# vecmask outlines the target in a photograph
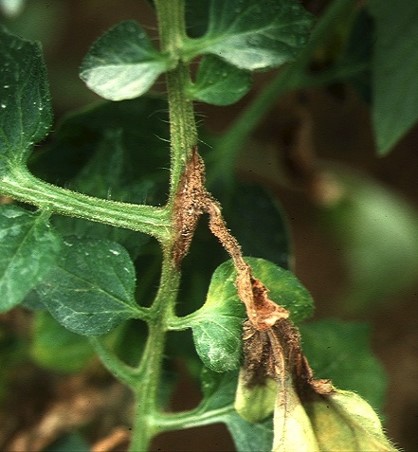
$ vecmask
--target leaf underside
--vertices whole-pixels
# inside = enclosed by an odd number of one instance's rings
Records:
[[[80,70],[80,76],[90,89],[106,99],[117,101],[138,97],[148,90],[160,74],[168,68],[168,59],[155,50],[149,38],[142,28],[135,21],[125,21],[113,27],[98,39],[93,45],[83,61]]]

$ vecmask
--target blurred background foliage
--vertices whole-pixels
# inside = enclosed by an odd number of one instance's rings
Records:
[[[330,68],[343,75],[312,88],[304,88],[282,95],[239,154],[235,167],[239,182],[232,191],[218,182],[211,188],[224,205],[228,225],[241,241],[245,254],[267,258],[294,271],[314,297],[316,306],[315,322],[301,328],[307,355],[324,372],[336,363],[319,362],[325,357],[315,347],[316,339],[348,354],[334,372],[344,389],[378,388],[368,399],[384,413],[388,434],[401,448],[412,451],[418,442],[416,423],[418,412],[418,300],[418,229],[417,210],[418,128],[412,128],[385,158],[377,158],[371,111],[373,101],[371,65],[375,21],[360,1],[358,7],[336,25],[334,34],[317,51],[309,69],[315,74]],[[13,32],[42,42],[48,69],[58,134],[40,147],[32,164],[34,171],[53,182],[102,196],[114,185],[123,186],[113,197],[158,204],[165,200],[168,160],[162,138],[166,138],[166,105],[159,99],[164,85],[158,80],[153,98],[106,106],[78,79],[78,66],[93,41],[114,23],[134,17],[156,38],[156,24],[151,6],[146,1],[76,0],[1,0],[1,21]],[[19,428],[11,417],[7,391],[24,386],[32,402],[24,409],[17,404],[13,408],[27,429],[32,425],[35,412],[43,411],[64,387],[57,383],[58,376],[88,369],[88,381],[103,378],[88,345],[50,320],[45,312],[36,312],[34,321],[26,310],[3,315],[0,322],[0,352],[3,364],[0,374],[0,399],[4,401],[0,444]],[[185,277],[181,294],[185,314],[202,304],[212,271],[227,257],[201,224],[190,255],[185,262]],[[216,140],[275,75],[260,73],[254,77],[254,89],[238,103],[227,108],[197,104],[196,109],[202,124],[202,155],[209,156]],[[190,335],[170,340],[169,348],[179,359],[166,369],[167,379],[174,387],[178,371],[184,375],[175,392],[172,404],[175,409],[192,407],[200,395],[192,376],[198,372],[195,359],[186,359],[192,346]],[[129,251],[143,277],[139,296],[155,290],[159,274],[159,251],[155,243],[141,236]],[[377,381],[372,370],[370,380],[346,383],[351,355],[364,348],[371,337],[372,348],[388,375],[387,396],[383,405],[384,377]],[[69,222],[57,218],[55,226],[64,232],[112,237],[124,244],[133,243],[128,234],[76,220]],[[118,144],[117,132],[126,127],[121,148],[128,162],[118,175],[102,165],[100,157]],[[195,450],[216,431],[214,426],[180,434],[180,443]],[[134,322],[107,339],[114,348],[123,343],[137,344],[142,334]],[[329,2],[322,0],[304,0],[305,6],[319,17]],[[176,434],[158,439],[155,446],[176,451]],[[53,450],[64,450],[68,446],[87,447],[78,436],[70,436]],[[224,450],[231,445],[226,433],[213,443],[213,450]],[[367,354],[358,358],[366,370],[380,365]],[[53,329],[62,330],[59,341],[50,346]],[[131,111],[139,115],[142,125],[128,127],[126,122],[138,120]],[[132,351],[125,347],[122,352],[127,363],[131,359]],[[141,154],[134,153],[138,141],[145,151]],[[334,318],[350,321],[340,328]],[[348,75],[341,68],[359,68]],[[67,116],[73,109],[82,109],[80,114]],[[139,168],[139,173],[131,174],[126,169]],[[48,393],[45,380],[55,388]],[[78,386],[69,376],[68,385]],[[113,416],[106,411],[111,426]],[[104,135],[104,129],[117,131]],[[95,109],[85,107],[97,102]],[[205,269],[195,271],[204,262]]]

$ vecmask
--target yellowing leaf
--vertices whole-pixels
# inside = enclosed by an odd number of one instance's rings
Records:
[[[274,429],[273,452],[314,452],[319,450],[313,429],[308,416],[303,405],[296,392],[291,377],[286,377],[282,387],[279,385],[274,413]]]
[[[239,376],[237,389],[234,407],[238,414],[244,419],[249,422],[259,422],[265,419],[273,413],[277,388],[277,382],[270,378],[266,379],[263,385],[254,385],[251,387],[248,386],[245,378],[245,373],[241,369]]]
[[[308,404],[307,410],[321,450],[344,451],[377,451],[382,452],[396,451],[385,436],[382,427],[380,420],[372,408],[366,401],[353,392],[337,390],[332,394],[318,399],[312,403]]]

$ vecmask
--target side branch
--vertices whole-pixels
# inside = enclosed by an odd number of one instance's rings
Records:
[[[47,208],[54,213],[76,217],[145,233],[154,237],[163,242],[168,242],[171,223],[166,210],[158,207],[125,203],[98,198],[76,192],[48,183],[37,178],[24,168],[15,168],[13,172],[0,178],[0,193],[20,201],[37,206],[41,209]]]
[[[232,258],[237,273],[236,284],[239,297],[246,307],[247,315],[252,325],[258,330],[266,330],[275,324],[277,320],[288,318],[289,314],[287,310],[271,301],[267,296],[268,292],[265,286],[253,276],[251,268],[244,260],[240,246],[238,242],[228,229],[222,215],[221,207],[217,200],[208,192],[205,186],[205,168],[204,163],[198,152],[197,147],[194,147],[179,186],[174,205],[174,220],[176,235],[172,252],[172,256],[175,266],[179,268],[183,259],[188,251],[200,216],[204,213],[209,214],[209,228]]]

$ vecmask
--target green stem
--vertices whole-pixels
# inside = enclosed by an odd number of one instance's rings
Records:
[[[356,7],[356,3],[351,0],[334,0],[316,26],[309,42],[299,55],[295,62],[286,66],[258,95],[237,118],[220,140],[211,156],[212,170],[211,182],[220,175],[227,181],[232,182],[234,165],[241,148],[245,144],[252,133],[272,107],[277,103],[278,97],[290,90],[301,87],[305,81],[309,84],[309,79],[305,74],[306,69],[320,43],[325,40],[338,22],[338,19]]]
[[[150,310],[151,315],[148,324],[149,331],[146,346],[138,370],[140,377],[137,381],[134,389],[136,400],[136,410],[130,450],[134,451],[147,450],[152,439],[161,429],[156,421],[159,416],[158,392],[161,385],[161,371],[167,332],[169,328],[170,319],[174,316],[175,307],[180,281],[180,272],[175,266],[171,252],[175,235],[174,201],[177,194],[180,182],[193,148],[197,143],[197,135],[192,102],[186,97],[185,88],[190,78],[188,67],[179,61],[177,67],[168,73],[166,78],[170,120],[171,165],[170,172],[170,187],[169,200],[167,208],[171,217],[171,238],[163,247],[163,262],[159,290]],[[178,57],[185,37],[184,8],[184,0],[154,0],[158,17],[161,45],[161,51],[170,53],[174,60]]]
[[[114,375],[120,382],[129,386],[133,387],[138,379],[140,373],[139,373],[138,369],[134,369],[123,362],[104,344],[100,338],[94,337],[89,338],[91,344],[94,348],[101,361],[108,371]]]
[[[168,72],[166,76],[170,121],[171,153],[171,172],[170,201],[172,201],[177,191],[178,185],[193,148],[197,143],[197,132],[192,101],[185,95],[185,88],[190,80],[189,68],[180,60],[174,70]],[[185,7],[184,0],[154,0],[157,11],[161,44],[161,51],[170,53],[175,60],[180,53],[186,38],[185,27]]]
[[[165,341],[167,329],[167,323],[177,298],[180,279],[180,273],[172,269],[171,256],[167,253],[164,258],[159,290],[151,309],[158,315],[148,323],[149,331],[145,350],[138,371],[139,376],[133,389],[136,397],[136,410],[130,450],[134,452],[148,449],[151,439],[161,430],[154,420],[160,410],[158,404],[158,391],[161,384],[161,370],[164,353]]]
[[[168,241],[170,224],[168,213],[165,209],[157,207],[119,202],[93,197],[50,184],[35,177],[26,169],[22,167],[16,167],[0,179],[0,190],[2,194],[27,203],[32,204],[42,209],[46,209],[51,212],[85,219],[145,233],[153,236],[164,243]]]
[[[190,77],[188,69],[183,63],[179,63],[178,67],[167,74],[168,102],[169,100],[170,122],[171,146],[171,184],[170,201],[173,201],[176,194],[179,183],[187,162],[191,155],[193,148],[197,143],[197,135],[192,102],[185,97],[185,87]]]
[[[155,420],[161,431],[179,430],[184,429],[207,425],[223,421],[226,416],[235,410],[233,405],[228,405],[221,408],[207,411],[205,406],[199,407],[197,409],[182,413],[181,411],[173,414],[164,414],[159,416]]]

